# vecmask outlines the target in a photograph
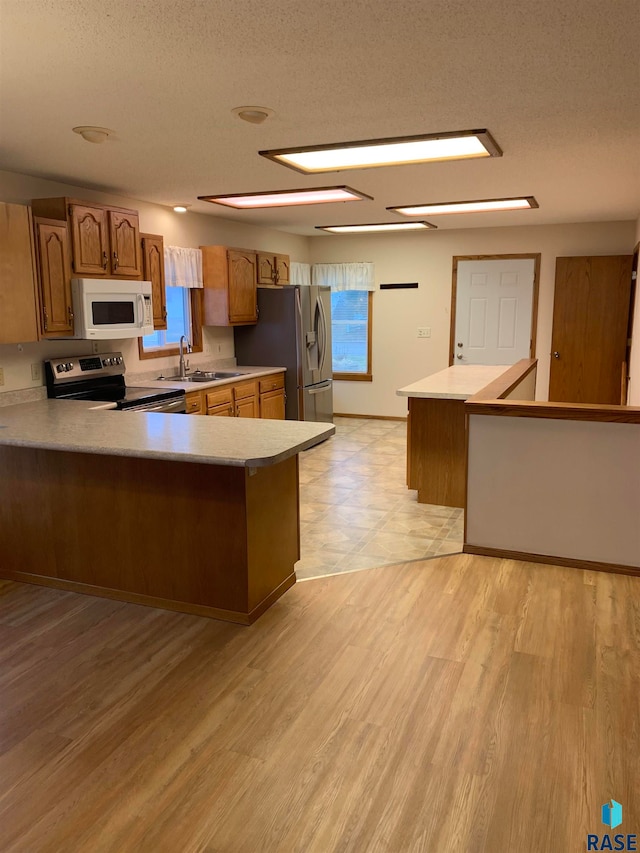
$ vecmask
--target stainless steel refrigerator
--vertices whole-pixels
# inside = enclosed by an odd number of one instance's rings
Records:
[[[258,320],[256,325],[234,327],[235,352],[238,365],[273,366],[285,366],[286,419],[333,422],[331,319],[331,289],[327,287],[293,285],[279,287],[257,288]]]

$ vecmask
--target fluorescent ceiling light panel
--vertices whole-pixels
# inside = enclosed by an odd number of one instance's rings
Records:
[[[409,216],[430,216],[444,214],[506,211],[539,208],[539,206],[535,198],[531,196],[525,197],[502,199],[493,199],[427,204],[399,207],[388,207],[387,210]]]
[[[199,200],[215,203],[238,209],[243,209],[277,207],[363,200],[373,200],[372,197],[346,186],[339,186],[335,187],[329,187],[295,190],[282,190],[260,193],[247,193],[231,195],[207,196],[198,196]]]
[[[421,230],[434,230],[438,227],[428,222],[424,221],[422,222],[376,223],[368,224],[315,226],[315,228],[329,232],[341,234],[342,233],[354,234],[372,232],[410,231]]]
[[[502,156],[502,151],[486,129],[361,141],[263,151],[259,154],[305,174],[350,169],[358,169],[405,164],[414,164],[435,161]]]

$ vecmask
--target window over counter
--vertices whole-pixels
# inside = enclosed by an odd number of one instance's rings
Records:
[[[352,380],[372,381],[372,366],[371,362],[372,342],[372,318],[373,292],[369,290],[338,290],[331,293],[332,317],[332,367],[334,380]]]
[[[179,342],[182,335],[186,336],[194,352],[202,351],[202,322],[203,314],[202,257],[199,249],[167,246],[164,250],[164,273],[167,286],[162,288],[165,301],[164,310],[166,314],[164,324],[167,328],[158,328],[151,334],[139,339],[139,353],[141,359],[164,357],[179,353]]]

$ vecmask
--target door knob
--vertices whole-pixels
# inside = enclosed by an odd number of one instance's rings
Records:
[[[559,359],[560,357],[560,355],[558,351],[554,351],[553,353],[553,357],[556,359]]]
[[[463,357],[464,356],[460,353],[458,353],[457,356],[458,359],[462,359]]]

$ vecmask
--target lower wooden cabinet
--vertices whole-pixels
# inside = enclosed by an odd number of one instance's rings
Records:
[[[284,419],[284,372],[261,380],[246,380],[234,384],[230,383],[221,387],[199,391],[189,391],[186,396],[186,414],[194,414],[212,416]]]
[[[284,374],[275,375],[264,378],[259,381],[259,404],[260,418],[275,419],[285,419],[285,407],[286,397],[284,387]]]

